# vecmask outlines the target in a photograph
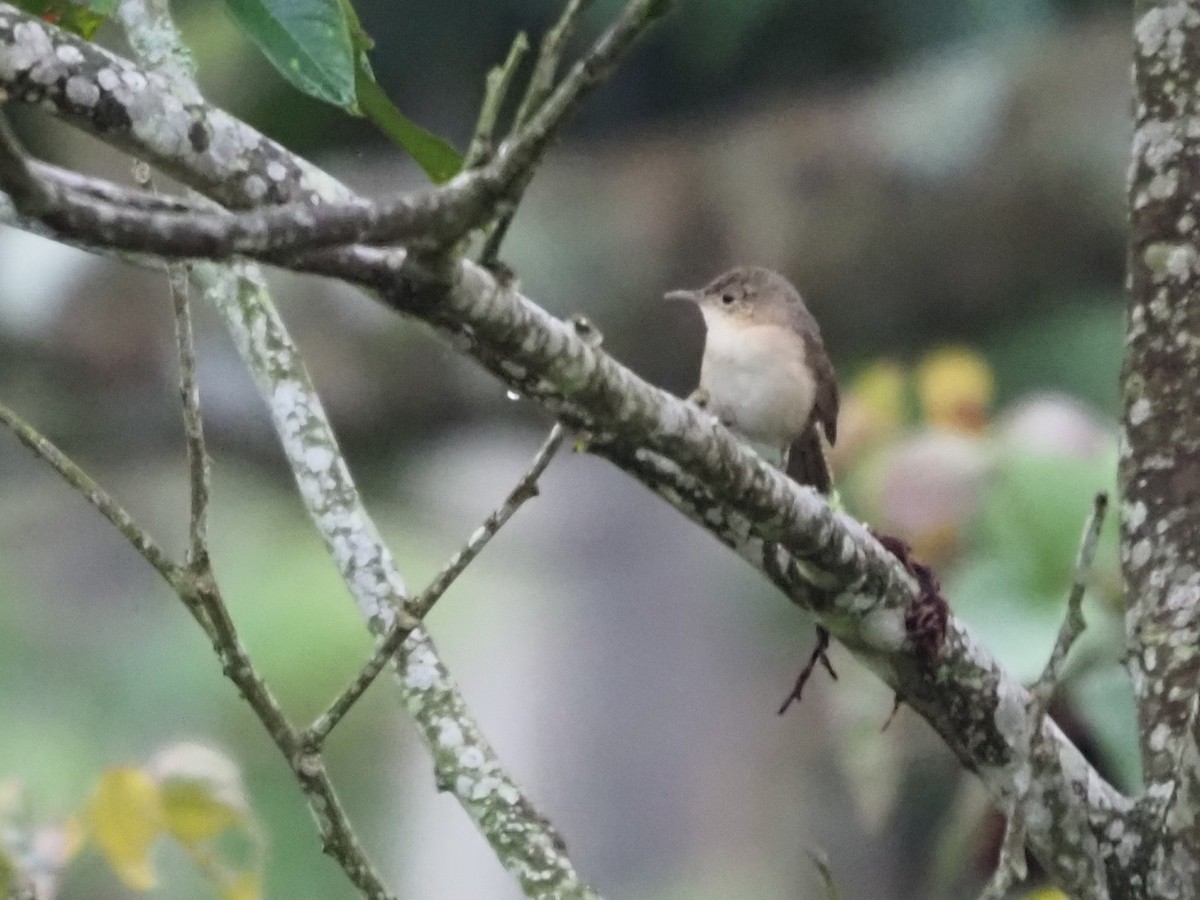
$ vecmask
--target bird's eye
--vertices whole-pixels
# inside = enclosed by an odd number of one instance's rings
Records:
[[[733,306],[735,299],[734,295],[727,293],[721,295],[720,299],[722,304],[726,306]]]

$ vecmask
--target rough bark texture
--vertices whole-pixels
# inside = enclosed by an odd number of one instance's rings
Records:
[[[1200,897],[1197,823],[1196,687],[1200,672],[1200,404],[1195,386],[1200,368],[1200,306],[1192,287],[1200,273],[1195,200],[1200,184],[1197,77],[1200,73],[1200,12],[1189,2],[1141,9],[1136,25],[1137,131],[1131,186],[1130,308],[1121,471],[1123,556],[1129,600],[1130,663],[1139,705],[1148,790],[1135,804],[1105,783],[1052,723],[1031,714],[1028,694],[952,616],[936,656],[924,649],[910,622],[922,594],[904,567],[859,524],[768,466],[699,409],[646,383],[601,350],[586,327],[559,320],[489,272],[465,260],[430,259],[406,249],[353,246],[299,256],[265,256],[277,265],[339,277],[368,290],[398,311],[421,319],[504,382],[577,431],[592,451],[626,470],[747,559],[794,602],[804,607],[925,717],[1003,807],[1019,803],[1029,846],[1053,878],[1074,897]],[[297,200],[361,202],[314,167],[197,98],[178,101],[165,80],[0,4],[0,86],[14,99],[34,103],[157,166],[229,208]],[[488,814],[476,805],[478,790],[506,799],[491,778],[470,782],[452,785],[487,834]],[[460,734],[432,728],[434,751],[463,770]],[[90,232],[64,235],[92,246],[131,246],[104,232],[113,222],[93,221]],[[413,700],[430,684],[420,677],[405,684],[418,722],[430,706]],[[9,221],[38,225],[36,211],[0,205]],[[410,650],[408,674],[431,670]],[[170,240],[152,246],[170,256]],[[156,230],[150,214],[137,224]]]
[[[1135,25],[1135,140],[1129,187],[1131,222],[1126,362],[1123,375],[1124,405],[1120,475],[1122,491],[1122,562],[1126,589],[1129,663],[1139,710],[1139,729],[1147,790],[1146,807],[1162,826],[1143,897],[1196,897],[1200,891],[1200,826],[1196,814],[1200,770],[1196,750],[1196,706],[1200,669],[1200,296],[1200,232],[1198,228],[1200,181],[1200,11],[1195,1],[1163,4],[1139,3]]]

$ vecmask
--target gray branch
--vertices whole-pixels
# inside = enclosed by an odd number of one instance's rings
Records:
[[[396,310],[424,320],[508,384],[585,438],[590,451],[620,466],[742,555],[794,602],[805,608],[932,725],[963,763],[976,772],[999,805],[1022,790],[1026,798],[1026,835],[1031,850],[1065,891],[1082,896],[1098,896],[1096,885],[1146,885],[1145,852],[1153,842],[1140,811],[1096,774],[1052,721],[1035,716],[1028,694],[952,616],[936,659],[925,657],[909,632],[907,616],[920,597],[905,569],[858,522],[832,510],[818,494],[793,484],[700,410],[642,381],[588,340],[479,266],[461,259],[433,267],[414,254],[359,245],[276,259],[296,269],[333,275],[366,288]],[[188,110],[188,118],[205,123],[207,140],[246,148],[248,169],[218,180],[206,149],[179,150],[133,128],[114,133],[94,109],[68,101],[64,82],[83,74],[41,79],[39,91],[30,90],[31,72],[57,58],[14,50],[15,26],[45,28],[0,5],[0,84],[22,99],[45,100],[69,120],[172,171],[182,181],[231,207],[294,200],[319,186],[328,198],[345,196],[311,167],[222,113],[200,104]],[[563,104],[575,102],[563,86],[592,75],[576,66],[531,121],[529,129],[561,117]],[[129,121],[142,121],[146,108],[165,114],[152,89],[143,86],[137,103],[120,106]],[[520,153],[538,154],[544,144],[531,139],[501,147],[491,166]],[[272,166],[279,176],[269,197],[258,182]],[[1039,747],[1030,772],[1025,748],[1032,733]],[[122,81],[136,70],[107,56],[105,65],[118,67]],[[1114,896],[1144,896],[1132,887]]]

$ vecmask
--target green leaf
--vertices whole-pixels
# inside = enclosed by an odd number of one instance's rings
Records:
[[[360,55],[361,63],[355,71],[358,101],[361,111],[395,143],[408,152],[434,183],[443,183],[459,172],[462,164],[462,158],[456,149],[444,139],[430,132],[408,119],[390,100],[372,76],[364,55]]]
[[[115,13],[118,0],[16,0],[16,6],[24,11],[37,16],[47,22],[90,40],[99,26]]]
[[[272,64],[294,85],[306,94],[350,111],[355,111],[355,54],[352,45],[350,28],[341,0],[225,0],[226,5],[238,25],[260,48]]]

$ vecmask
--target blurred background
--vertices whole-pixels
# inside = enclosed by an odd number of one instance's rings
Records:
[[[1039,673],[1062,615],[1076,545],[1095,490],[1113,489],[1122,321],[1125,168],[1129,145],[1128,14],[1116,0],[847,0],[683,1],[574,121],[533,184],[503,253],[528,294],[559,315],[585,311],[605,333],[607,349],[648,379],[684,395],[696,382],[703,330],[696,310],[660,302],[665,289],[698,286],[733,263],[774,266],[796,282],[820,321],[844,391],[836,470],[849,511],[908,540],[939,572],[952,606],[1021,678]],[[825,897],[810,852],[824,852],[842,898],[972,897],[990,869],[1003,824],[925,724],[903,707],[884,732],[893,696],[836,647],[837,683],[818,672],[799,707],[775,716],[813,642],[812,625],[728,551],[609,465],[564,452],[531,502],[433,611],[429,626],[482,726],[511,770],[565,837],[580,872],[607,897],[647,900]],[[221,673],[198,627],[115,532],[6,433],[0,436],[0,821],[53,847],[107,769],[145,765],[182,740],[211,746],[235,764],[266,846],[266,895],[354,897],[338,868],[319,854],[315,830],[286,766]],[[274,295],[300,344],[360,484],[412,588],[417,590],[463,542],[522,472],[550,423],[425,330],[330,282],[277,275]],[[183,553],[187,500],[169,304],[163,279],[7,229],[0,230],[0,397],[64,447],[167,545]],[[297,723],[317,714],[369,655],[370,641],[301,509],[262,404],[214,314],[199,304],[199,355],[214,477],[215,565],[250,650]],[[511,899],[520,894],[451,798],[436,793],[430,761],[384,680],[331,738],[330,767],[368,849],[402,897]],[[486,76],[520,28],[536,38],[560,9],[554,0],[357,0],[379,78],[403,110],[464,148]],[[215,0],[174,3],[209,97],[368,195],[420,185],[420,174],[366,124],[296,94],[235,30]],[[1116,784],[1136,788],[1136,734],[1121,658],[1119,578],[1110,522],[1085,608],[1090,628],[1077,647],[1054,714]],[[121,179],[127,160],[28,110],[17,122],[34,151],[62,164]],[[88,846],[64,869],[62,899],[135,897]],[[166,841],[155,855],[162,897],[212,897],[212,887]],[[595,2],[576,50],[619,8]],[[97,39],[120,51],[119,30],[108,25]]]

